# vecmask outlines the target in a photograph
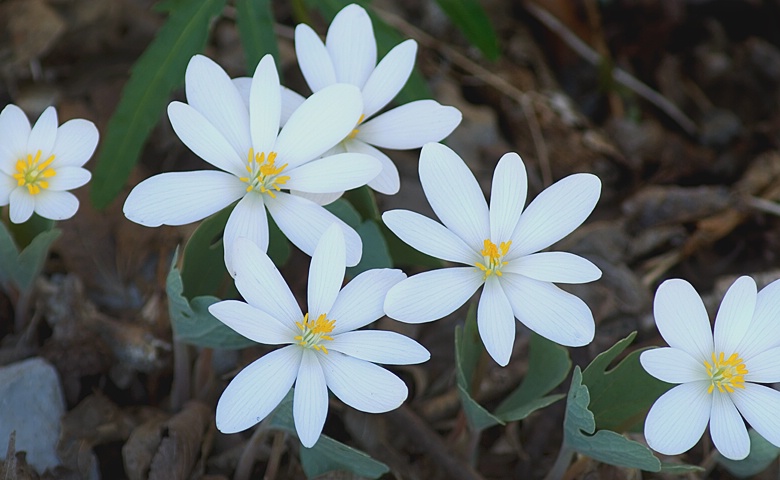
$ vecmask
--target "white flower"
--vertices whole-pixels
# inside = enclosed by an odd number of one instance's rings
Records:
[[[168,108],[170,121],[179,138],[198,156],[221,170],[165,173],[147,179],[133,189],[125,202],[124,213],[131,220],[146,226],[181,225],[200,220],[241,199],[229,217],[224,234],[225,259],[228,270],[232,272],[233,244],[238,237],[248,237],[266,251],[268,244],[266,208],[284,234],[302,251],[311,255],[322,233],[334,222],[341,226],[348,245],[347,265],[356,265],[362,255],[362,243],[357,233],[343,222],[315,202],[280,191],[290,189],[319,194],[355,188],[374,178],[381,169],[380,162],[367,155],[349,153],[318,158],[351,130],[362,109],[361,93],[352,85],[334,85],[307,99],[291,116],[279,133],[281,107],[279,77],[270,54],[261,59],[252,79],[249,108],[245,104],[235,85],[218,65],[204,56],[195,55],[187,67],[185,82],[188,104],[173,101]]]
[[[82,167],[93,154],[98,142],[98,130],[92,122],[81,119],[71,120],[58,127],[57,113],[54,107],[48,107],[41,115],[32,128],[24,112],[13,104],[6,106],[0,113],[0,206],[10,205],[10,220],[14,223],[22,223],[28,220],[34,212],[43,217],[54,220],[63,220],[72,217],[78,209],[79,201],[75,196],[67,191],[85,185],[91,178],[90,172]]]
[[[336,146],[336,150],[369,154],[382,162],[382,172],[367,185],[375,190],[387,194],[397,194],[400,185],[398,171],[391,159],[375,147],[404,150],[418,148],[426,143],[439,141],[449,135],[461,121],[461,113],[454,107],[441,105],[433,100],[414,101],[370,119],[395,97],[407,81],[413,69],[417,48],[416,41],[408,40],[396,46],[377,64],[377,48],[371,21],[366,11],[358,5],[350,4],[337,14],[329,28],[324,44],[310,26],[301,23],[295,29],[295,47],[300,68],[311,90],[317,92],[338,82],[352,84],[361,90],[363,101],[362,113],[350,132],[342,137],[343,142]],[[338,197],[334,194],[329,199],[319,198],[323,203]],[[303,102],[303,96],[296,101]]]
[[[212,314],[240,334],[259,343],[285,346],[260,358],[240,372],[225,389],[217,405],[216,426],[224,433],[240,432],[258,423],[276,407],[295,383],[293,414],[298,435],[304,447],[313,447],[321,433],[328,409],[328,388],[348,406],[370,413],[381,413],[397,408],[407,397],[407,387],[397,376],[372,362],[388,364],[412,364],[427,361],[431,354],[414,340],[393,332],[373,330],[355,331],[383,316],[382,304],[387,290],[406,276],[400,270],[376,269],[363,272],[342,289],[345,266],[345,245],[340,229],[331,226],[323,235],[312,257],[308,286],[308,313],[302,313],[295,298],[271,260],[250,241],[241,238],[236,244],[236,287],[248,303],[230,300],[217,303],[208,308]]]
[[[421,151],[419,174],[423,189],[432,208],[444,225],[411,211],[396,210],[383,213],[383,221],[402,240],[423,253],[467,266],[429,271],[411,277],[392,288],[385,301],[385,311],[391,318],[410,323],[428,322],[446,316],[465,303],[481,285],[485,285],[479,301],[477,319],[480,335],[487,350],[496,362],[505,367],[510,358],[515,335],[514,317],[542,336],[563,345],[572,346],[586,345],[593,339],[595,327],[592,313],[582,300],[560,289],[550,282],[585,283],[601,278],[601,271],[588,260],[569,253],[557,252],[536,253],[566,236],[583,222],[594,208],[600,196],[600,180],[592,174],[575,174],[561,180],[543,191],[523,212],[527,191],[527,178],[522,159],[515,153],[505,154],[498,163],[493,176],[490,209],[475,178],[460,157],[447,147],[439,144],[426,144]]]
[[[680,279],[666,280],[657,290],[654,303],[655,320],[660,333],[669,346],[645,351],[640,355],[640,362],[648,373],[665,382],[679,384],[661,396],[650,409],[645,422],[645,436],[649,446],[660,453],[674,455],[687,451],[697,443],[709,422],[713,444],[723,456],[735,460],[745,459],[750,450],[750,441],[742,416],[765,439],[780,448],[780,392],[757,383],[780,383],[780,281],[775,281],[757,294],[753,278],[743,276],[733,283],[724,297],[716,317],[713,334],[707,313],[700,297],[689,283]]]

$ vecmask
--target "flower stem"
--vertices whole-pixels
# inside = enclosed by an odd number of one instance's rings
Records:
[[[544,479],[547,480],[559,480],[563,478],[571,463],[572,457],[575,452],[564,443],[562,445],[558,455],[552,468]]]

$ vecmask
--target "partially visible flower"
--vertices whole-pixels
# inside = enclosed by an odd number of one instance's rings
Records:
[[[292,189],[315,194],[324,194],[359,187],[375,177],[381,169],[380,163],[368,155],[349,153],[318,158],[351,130],[362,109],[361,93],[352,85],[334,85],[307,99],[291,116],[280,133],[281,98],[278,74],[272,56],[266,55],[259,64],[253,76],[248,109],[235,85],[221,68],[207,57],[196,55],[190,61],[186,71],[185,84],[188,103],[172,102],[168,108],[170,121],[179,138],[197,155],[220,170],[165,173],[147,179],[133,189],[125,202],[124,212],[128,219],[146,226],[181,225],[202,219],[241,199],[230,215],[223,237],[226,267],[232,272],[233,244],[238,237],[248,237],[266,251],[269,239],[266,208],[288,240],[311,256],[321,235],[330,224],[336,222],[342,229],[348,245],[347,265],[356,265],[362,255],[362,244],[359,236],[352,228],[314,202],[282,191]]]
[[[73,119],[58,127],[57,113],[54,107],[48,107],[41,115],[32,128],[24,112],[17,106],[9,104],[0,113],[0,206],[9,205],[10,220],[14,223],[22,223],[28,220],[34,212],[43,217],[54,220],[63,220],[72,217],[78,209],[79,201],[75,196],[67,191],[85,185],[91,178],[90,172],[82,167],[93,154],[98,142],[98,130],[92,122],[81,119]]]
[[[293,415],[298,436],[305,447],[313,447],[321,433],[328,410],[328,388],[346,404],[364,412],[381,413],[397,408],[407,398],[408,388],[397,376],[372,362],[395,365],[422,363],[431,357],[426,349],[413,340],[394,332],[374,330],[353,331],[383,317],[382,304],[387,290],[406,276],[400,270],[376,269],[363,272],[342,289],[345,267],[345,245],[340,229],[332,225],[323,235],[312,257],[308,279],[308,313],[302,313],[295,298],[271,260],[250,241],[240,238],[236,244],[235,285],[248,303],[231,300],[219,302],[208,308],[212,314],[235,331],[256,342],[274,345],[287,345],[260,358],[240,372],[225,389],[217,405],[216,420],[218,429],[224,433],[235,433],[251,427],[267,416],[282,400],[294,384]]]
[[[659,332],[670,346],[641,352],[640,362],[647,372],[660,380],[678,385],[661,396],[650,409],[645,422],[645,436],[649,446],[660,453],[674,455],[687,451],[697,443],[709,423],[713,443],[722,455],[733,460],[743,459],[750,453],[750,442],[743,418],[766,440],[780,448],[780,392],[759,384],[780,382],[780,329],[778,323],[780,308],[780,281],[775,281],[757,294],[754,279],[744,276],[736,280],[726,293],[716,316],[713,335],[707,312],[699,295],[689,283],[680,279],[667,280],[658,287],[654,303],[654,315]]]
[[[341,10],[335,17],[327,33],[325,45],[309,25],[299,24],[295,31],[295,47],[300,68],[311,90],[317,92],[336,83],[352,84],[361,90],[363,101],[362,113],[351,129],[335,148],[333,152],[352,152],[369,154],[382,162],[382,172],[367,185],[383,194],[396,194],[400,185],[398,171],[390,158],[375,147],[403,150],[418,148],[429,142],[438,142],[450,134],[461,121],[461,113],[454,107],[441,105],[434,100],[420,100],[403,105],[370,119],[395,97],[407,81],[412,71],[417,50],[416,41],[408,40],[396,46],[377,64],[377,48],[371,21],[366,11],[358,5],[351,4]],[[330,202],[339,195],[329,196]],[[329,201],[320,196],[321,203]],[[298,103],[304,100],[299,96]]]
[[[591,311],[579,298],[558,288],[553,283],[586,283],[600,278],[601,271],[588,260],[573,254],[562,252],[535,253],[553,244],[577,228],[593,210],[600,196],[600,180],[592,174],[577,174],[564,178],[542,192],[523,212],[527,191],[527,176],[522,160],[516,153],[505,154],[499,161],[493,174],[490,208],[475,178],[461,158],[446,146],[430,143],[423,147],[419,164],[419,174],[423,189],[432,208],[444,225],[411,211],[397,210],[385,212],[382,217],[386,225],[402,240],[423,253],[467,266],[441,269],[420,273],[401,282],[389,291],[385,303],[385,311],[391,318],[410,323],[428,322],[446,316],[465,303],[481,285],[485,286],[480,297],[477,313],[478,330],[488,352],[496,362],[504,367],[509,361],[515,336],[515,317],[538,334],[562,345],[584,346],[593,339],[595,326]]]

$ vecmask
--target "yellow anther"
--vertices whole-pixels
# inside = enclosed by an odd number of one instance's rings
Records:
[[[353,139],[358,135],[359,131],[360,131],[358,127],[361,125],[365,118],[365,114],[361,114],[357,123],[355,127],[347,137],[347,139]]]
[[[309,320],[309,314],[306,313],[302,322],[296,322],[296,324],[301,331],[301,335],[294,337],[298,344],[306,348],[312,348],[323,353],[328,354],[327,348],[320,343],[324,340],[333,340],[333,338],[327,334],[332,332],[335,327],[336,320],[328,320],[326,314],[321,314],[316,320]]]
[[[279,175],[288,165],[276,166],[275,161],[277,154],[276,152],[270,152],[266,158],[265,152],[255,154],[254,150],[250,147],[245,167],[250,176],[246,177],[240,177],[241,181],[247,183],[246,191],[251,193],[252,189],[275,198],[274,191],[281,191],[281,184],[283,186],[291,177]]]
[[[43,179],[52,177],[56,175],[56,171],[49,167],[55,158],[54,154],[50,155],[44,162],[40,162],[42,151],[38,150],[34,157],[31,153],[27,155],[26,161],[21,159],[16,162],[16,172],[12,175],[17,181],[18,186],[25,186],[30,194],[35,195],[40,193],[41,189],[45,189],[49,188],[49,182]]]
[[[502,260],[503,258],[508,252],[512,241],[502,242],[498,246],[488,239],[485,239],[483,243],[483,250],[480,252],[483,257],[484,262],[476,262],[474,265],[484,272],[484,277],[485,279],[494,274],[497,276],[502,276],[501,268],[508,263]]]
[[[739,357],[738,353],[733,353],[727,359],[722,351],[718,356],[714,351],[712,354],[712,363],[705,361],[704,362],[708,374],[711,379],[711,384],[708,389],[708,393],[712,393],[716,387],[722,393],[726,392],[733,393],[735,388],[739,388],[744,389],[744,377],[748,372],[743,360]]]

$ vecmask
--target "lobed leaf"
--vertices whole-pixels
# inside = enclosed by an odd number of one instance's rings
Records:
[[[361,238],[363,246],[362,256],[360,261],[356,266],[347,268],[347,275],[354,277],[367,270],[377,268],[393,268],[393,263],[388,248],[387,244],[376,222],[372,220],[367,220],[362,222],[356,230]]]
[[[733,475],[740,478],[747,478],[758,474],[765,470],[780,454],[780,449],[766,440],[753,429],[749,429],[749,434],[751,446],[749,455],[745,459],[738,461],[728,459],[720,455],[717,455],[717,462],[721,465]]]
[[[61,234],[60,229],[52,229],[39,232],[25,248],[20,253],[9,229],[0,221],[0,282],[13,284],[22,292],[29,292],[38,276],[42,270],[52,244]]]

